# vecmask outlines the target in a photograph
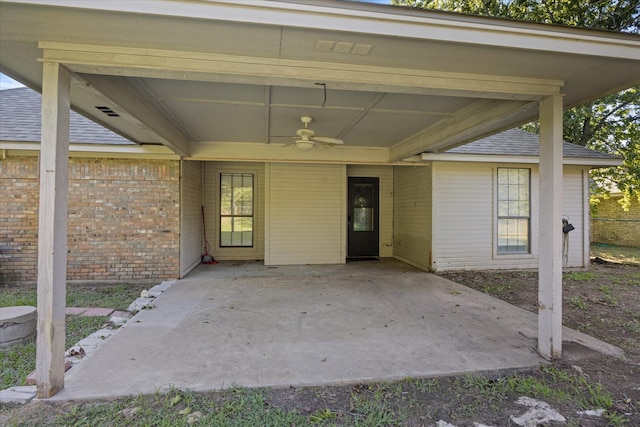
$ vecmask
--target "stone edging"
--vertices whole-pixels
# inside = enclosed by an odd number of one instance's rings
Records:
[[[131,303],[125,312],[114,312],[109,321],[109,326],[101,329],[93,333],[80,341],[65,352],[65,371],[86,359],[90,358],[93,353],[111,336],[127,323],[130,318],[143,309],[153,308],[152,302],[160,295],[176,283],[178,280],[168,280],[154,286],[147,291],[142,291],[141,296]],[[26,385],[24,386],[14,386],[0,391],[0,403],[18,403],[22,404],[31,401],[36,395],[36,385]]]

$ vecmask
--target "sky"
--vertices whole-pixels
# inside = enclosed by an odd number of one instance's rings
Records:
[[[5,75],[0,73],[0,90],[9,89],[19,87],[23,87],[24,85],[12,79]],[[356,1],[364,3],[390,4],[392,0],[351,0]]]
[[[22,84],[14,80],[3,74],[0,74],[0,90],[9,89],[23,86]]]

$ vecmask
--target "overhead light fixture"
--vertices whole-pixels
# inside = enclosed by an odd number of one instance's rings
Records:
[[[299,139],[295,141],[295,144],[297,148],[303,151],[308,151],[313,149],[315,145],[316,144],[312,141],[308,139]]]

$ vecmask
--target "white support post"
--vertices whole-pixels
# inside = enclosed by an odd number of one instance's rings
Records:
[[[540,178],[539,193],[539,277],[538,351],[544,358],[551,359],[560,359],[562,348],[562,221],[563,130],[562,119],[563,101],[561,96],[552,96],[540,102],[540,158],[539,172]]]
[[[36,373],[37,397],[46,398],[54,395],[64,387],[65,359],[64,361],[67,249],[68,185],[70,92],[70,72],[58,63],[44,62],[43,67],[41,140],[40,159],[40,188],[38,242],[37,313],[37,334]]]

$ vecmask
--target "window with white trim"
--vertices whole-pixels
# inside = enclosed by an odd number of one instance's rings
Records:
[[[531,170],[526,168],[497,168],[497,254],[530,254],[530,182]]]
[[[254,194],[254,174],[220,173],[220,247],[253,247]]]

